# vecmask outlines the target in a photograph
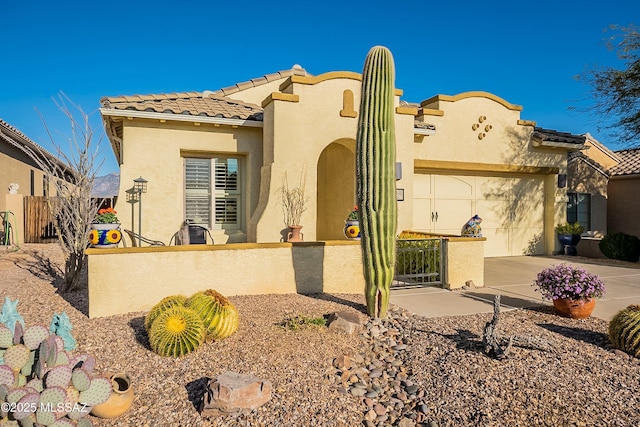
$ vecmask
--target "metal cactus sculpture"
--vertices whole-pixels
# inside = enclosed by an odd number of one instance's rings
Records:
[[[395,75],[393,58],[390,51],[385,47],[375,46],[369,52],[365,61],[362,78],[362,90],[356,144],[356,171],[358,212],[361,230],[361,241],[365,282],[365,294],[368,313],[371,317],[385,318],[389,300],[390,286],[394,273],[397,219],[397,207],[395,195],[395,168],[396,148],[394,116],[394,83]]]

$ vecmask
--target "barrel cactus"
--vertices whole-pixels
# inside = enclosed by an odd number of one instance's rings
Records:
[[[206,331],[206,340],[218,340],[223,339],[235,333],[238,327],[239,317],[237,310],[233,304],[225,297],[214,290],[210,289],[205,291],[196,293],[187,300],[185,305],[197,312],[204,324]]]
[[[375,46],[369,52],[366,58],[362,76],[362,91],[356,142],[356,172],[358,215],[360,223],[367,310],[370,316],[384,318],[388,307],[391,282],[394,274],[395,256],[395,237],[397,225],[397,204],[395,196],[395,167],[396,157],[394,93],[394,81],[395,75],[393,57],[387,47]]]
[[[145,317],[145,321],[144,325],[147,332],[149,331],[153,322],[162,312],[171,307],[178,306],[183,306],[187,298],[181,295],[172,295],[164,298],[158,303],[149,311]]]
[[[640,357],[640,305],[631,305],[616,314],[609,324],[609,338],[614,347],[623,351],[635,357]]]
[[[149,340],[152,350],[156,353],[162,356],[173,357],[181,357],[196,349],[203,343],[205,336],[205,329],[202,321],[197,312],[187,307],[180,305],[176,305],[163,310],[152,323],[149,332]]]

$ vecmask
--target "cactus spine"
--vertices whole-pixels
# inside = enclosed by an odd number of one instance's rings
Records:
[[[373,317],[385,318],[389,300],[390,286],[394,274],[397,219],[397,207],[395,195],[395,169],[396,151],[394,113],[394,81],[395,75],[393,57],[387,47],[375,46],[369,52],[365,61],[362,78],[362,91],[356,142],[356,173],[358,214],[361,230],[361,241],[365,282],[365,292],[368,314]]]
[[[616,314],[609,325],[609,338],[614,347],[623,351],[635,357],[640,357],[640,305],[631,305]]]

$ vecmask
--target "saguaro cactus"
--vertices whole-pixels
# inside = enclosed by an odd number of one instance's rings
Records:
[[[361,98],[356,144],[356,170],[358,214],[361,228],[361,239],[365,285],[365,292],[368,314],[373,317],[385,318],[389,299],[390,285],[394,275],[395,253],[395,236],[397,225],[397,207],[395,195],[395,170],[396,148],[394,116],[394,83],[395,75],[393,57],[387,47],[375,46],[368,53],[363,70]]]

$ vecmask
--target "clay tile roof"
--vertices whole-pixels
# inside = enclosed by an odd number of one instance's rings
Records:
[[[610,169],[611,175],[614,176],[629,175],[636,174],[640,174],[640,148],[636,148],[617,151],[614,152],[619,155],[621,159],[620,163]]]
[[[565,143],[580,145],[585,143],[586,138],[584,135],[576,135],[566,132],[562,132],[550,129],[546,129],[535,126],[533,136],[538,139],[542,141]]]
[[[104,97],[100,100],[102,107],[108,109],[142,111],[150,112],[224,118],[262,121],[263,115],[263,110],[260,106],[231,99],[208,92],[180,92],[182,93]]]
[[[581,161],[587,164],[592,168],[607,177],[610,177],[611,175],[610,171],[606,169],[606,168],[596,161],[589,157],[581,151],[574,151],[568,153],[568,163],[570,164],[576,162]]]
[[[226,96],[227,95],[253,87],[259,86],[267,83],[294,75],[303,76],[313,76],[299,65],[295,64],[291,69],[278,71],[278,72],[269,74],[243,82],[240,82],[234,85],[226,87],[214,92],[214,94]]]

